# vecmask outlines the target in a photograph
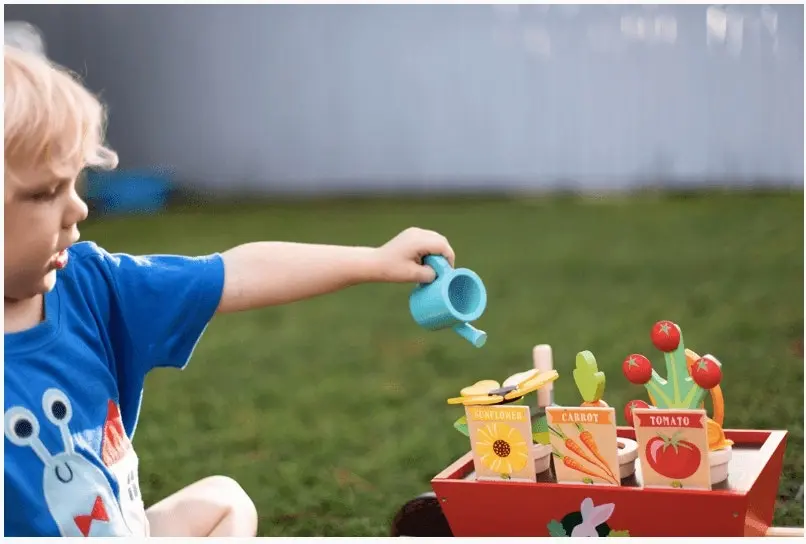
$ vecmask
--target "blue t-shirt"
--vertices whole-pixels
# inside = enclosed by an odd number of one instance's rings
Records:
[[[5,335],[4,390],[4,532],[6,536],[111,536],[147,534],[148,528],[138,482],[138,462],[131,441],[138,419],[145,376],[153,367],[184,367],[219,304],[223,288],[224,268],[220,254],[194,258],[164,255],[141,257],[109,253],[92,243],[79,243],[70,248],[67,267],[58,272],[55,288],[44,296],[45,320],[32,329]]]

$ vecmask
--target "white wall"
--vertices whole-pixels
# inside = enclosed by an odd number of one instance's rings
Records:
[[[248,186],[275,190],[460,186],[535,187],[558,185],[605,187],[657,183],[803,184],[803,6],[708,8],[704,6],[522,6],[518,8],[483,6],[94,6],[6,6],[6,19],[25,18],[44,28],[51,56],[80,70],[111,105],[111,140],[124,156],[123,166],[159,165],[173,167],[182,179],[222,188]]]

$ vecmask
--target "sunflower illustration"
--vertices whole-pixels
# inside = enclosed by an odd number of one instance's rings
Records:
[[[476,442],[476,449],[482,463],[492,471],[504,475],[508,475],[524,468],[528,461],[528,445],[526,441],[518,430],[506,424],[498,422],[489,424],[477,432],[479,438]]]

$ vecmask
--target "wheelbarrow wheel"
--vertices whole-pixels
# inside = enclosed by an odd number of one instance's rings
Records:
[[[398,510],[391,524],[391,537],[452,537],[453,535],[435,493],[427,492],[407,502]]]

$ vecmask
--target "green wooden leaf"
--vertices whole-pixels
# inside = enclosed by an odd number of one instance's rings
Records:
[[[545,445],[550,445],[550,432],[542,432],[540,433],[532,433],[532,437],[534,442],[538,444]]]
[[[469,430],[467,422],[466,416],[462,416],[454,422],[453,427],[465,436],[469,437]]]
[[[563,526],[559,521],[555,520],[551,520],[547,527],[550,537],[567,537],[569,536]]]
[[[574,380],[584,402],[596,402],[603,398],[605,387],[605,376],[603,372],[599,371],[594,355],[588,350],[577,353],[576,360],[576,368],[573,372]]]
[[[534,442],[544,445],[550,445],[550,433],[548,427],[546,415],[532,421],[532,434]]]

